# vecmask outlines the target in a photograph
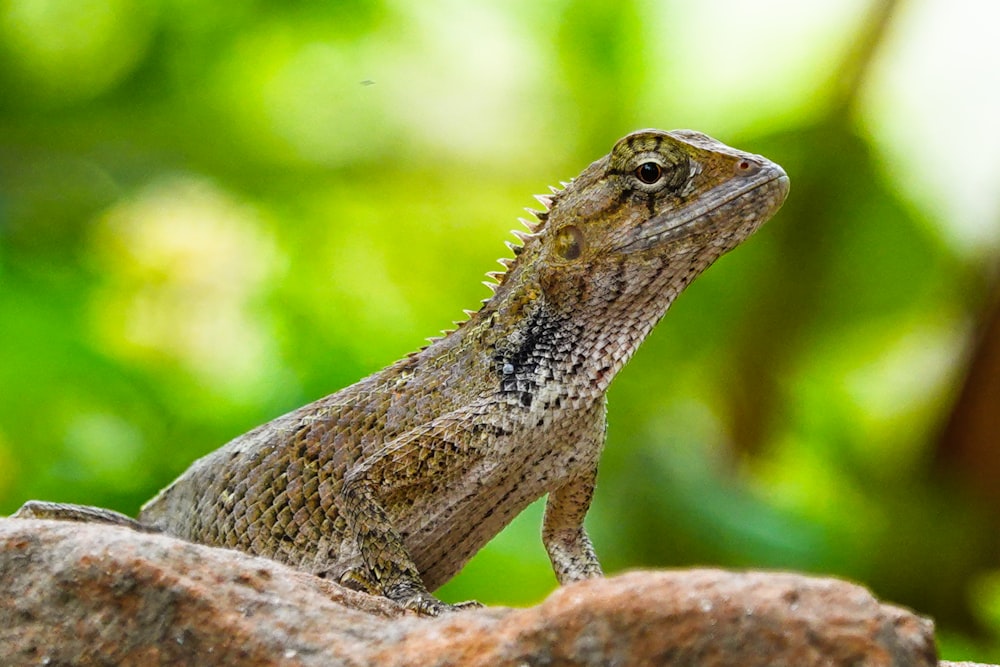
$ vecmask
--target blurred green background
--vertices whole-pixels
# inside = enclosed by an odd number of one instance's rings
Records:
[[[747,244],[723,259],[685,293],[611,389],[608,444],[588,525],[606,570],[694,565],[793,569],[848,577],[937,619],[945,657],[1000,660],[1000,196],[1000,45],[994,33],[1000,8],[985,2],[706,1],[408,2],[319,1],[218,3],[199,0],[0,0],[0,515],[33,498],[102,505],[131,513],[195,459],[253,426],[359,379],[416,348],[487,295],[481,283],[531,194],[574,175],[632,129],[690,127],[779,161],[791,175],[792,193],[783,211]],[[444,598],[519,605],[536,602],[556,586],[539,539],[541,506],[536,503],[440,592]]]

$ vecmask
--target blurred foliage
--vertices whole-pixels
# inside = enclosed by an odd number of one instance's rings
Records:
[[[697,57],[684,62],[662,58],[664,45],[692,43],[691,28],[674,19],[677,6],[624,2],[438,4],[377,2],[212,3],[195,0],[4,0],[0,16],[0,514],[31,498],[87,503],[132,512],[196,458],[263,421],[341,387],[409,352],[486,295],[479,283],[529,194],[576,173],[635,127],[689,125],[779,161],[792,176],[792,195],[779,217],[688,289],[611,390],[609,438],[589,527],[607,569],[698,564],[795,569],[850,577],[938,619],[948,656],[1000,657],[1000,573],[997,508],[976,498],[936,452],[990,288],[989,256],[971,258],[950,245],[933,213],[907,200],[858,114],[857,102],[895,4],[884,3],[840,39],[856,46],[814,78],[809,103],[721,134],[690,115],[701,103],[672,94],[699,77]],[[536,502],[441,591],[445,598],[525,605],[555,587],[539,538],[541,505]]]

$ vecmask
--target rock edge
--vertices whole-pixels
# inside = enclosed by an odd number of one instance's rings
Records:
[[[937,664],[932,623],[903,609],[878,602],[865,588],[838,580],[793,574],[710,570],[639,571],[559,588],[539,605],[527,609],[485,608],[429,619],[415,617],[389,601],[348,590],[265,559],[112,526],[51,521],[0,519],[0,664],[58,664],[423,665],[684,665],[795,666],[826,665],[919,666]]]

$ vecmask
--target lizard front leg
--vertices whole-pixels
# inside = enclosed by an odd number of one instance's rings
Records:
[[[583,521],[591,503],[596,477],[596,463],[591,468],[572,478],[562,486],[549,493],[543,521],[542,538],[558,581],[562,585],[581,580],[602,576],[602,570],[590,539],[583,525]]]
[[[346,477],[342,497],[343,511],[357,544],[366,570],[365,574],[355,571],[349,573],[349,579],[360,580],[369,591],[378,593],[424,615],[436,616],[443,611],[449,610],[449,606],[434,597],[425,587],[419,573],[398,532],[391,523],[371,481],[360,473]]]
[[[390,519],[387,507],[396,492],[404,492],[411,502],[420,495],[422,487],[446,484],[450,476],[461,473],[464,465],[471,465],[479,453],[466,436],[472,417],[452,415],[444,416],[389,443],[346,475],[340,500],[342,513],[356,542],[366,572],[353,572],[349,575],[366,583],[367,587],[424,615],[437,615],[443,612],[479,605],[473,601],[452,606],[439,600],[428,591],[400,534]]]

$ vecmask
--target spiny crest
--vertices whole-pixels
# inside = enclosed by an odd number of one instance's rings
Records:
[[[408,354],[407,358],[413,357],[431,345],[445,338],[467,324],[476,313],[477,311],[469,309],[462,309],[465,319],[452,321],[453,328],[442,330],[438,336],[433,336],[425,338],[427,344],[418,349]]]
[[[533,231],[529,233],[522,232],[521,230],[512,230],[512,234],[522,243],[522,249],[524,243],[528,240],[535,237],[537,235],[537,231]]]
[[[517,243],[509,241],[504,242],[513,254],[514,258],[502,258],[497,261],[504,267],[504,271],[494,271],[486,274],[492,281],[483,282],[493,293],[500,286],[515,267],[527,243],[536,237],[543,228],[548,219],[550,212],[558,202],[562,189],[550,186],[551,194],[535,194],[535,198],[544,208],[540,210],[529,208],[524,209],[534,218],[534,221],[521,217],[517,218],[528,231],[512,230],[513,236],[517,239]],[[484,304],[488,302],[489,298],[483,300]]]
[[[551,194],[539,194],[534,197],[544,208],[540,210],[528,208],[524,209],[536,220],[532,221],[522,217],[518,219],[529,231],[513,230],[512,233],[518,242],[505,241],[506,246],[513,254],[514,258],[502,258],[497,260],[505,270],[487,272],[488,280],[482,282],[491,292],[490,296],[482,300],[483,304],[487,304],[492,296],[516,266],[527,243],[537,237],[547,221],[551,211],[557,203],[563,190],[550,185]],[[463,312],[467,319],[453,322],[455,329],[442,331],[442,336],[426,338],[430,345],[464,326],[474,316],[477,311],[465,309]],[[564,188],[569,182],[560,182]]]
[[[506,269],[505,274],[509,274],[516,264],[527,243],[538,235],[544,227],[551,212],[557,204],[564,189],[570,183],[562,182],[563,189],[553,186],[549,186],[551,194],[537,194],[533,196],[544,208],[540,210],[529,208],[524,209],[535,219],[531,220],[519,216],[518,221],[527,229],[527,233],[516,229],[511,231],[517,240],[517,244],[507,240],[505,243],[514,255],[513,259],[506,258],[498,260]],[[503,275],[497,278],[498,285],[503,283]]]

